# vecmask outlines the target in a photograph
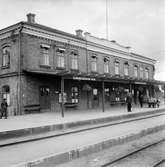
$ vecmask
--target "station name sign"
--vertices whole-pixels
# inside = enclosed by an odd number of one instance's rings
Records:
[[[147,85],[146,84],[148,83],[144,82],[135,82],[135,84]]]
[[[96,79],[94,78],[82,77],[73,77],[74,80],[83,80],[92,81],[96,81]]]

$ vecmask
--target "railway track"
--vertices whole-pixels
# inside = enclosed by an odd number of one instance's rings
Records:
[[[113,167],[113,165],[115,165],[119,163],[121,163],[121,161],[125,160],[136,154],[137,154],[143,151],[148,149],[149,148],[154,147],[165,142],[165,138],[157,142],[150,144],[139,149],[130,153],[119,158],[114,160],[114,161],[109,162],[101,166],[102,167]],[[152,167],[163,167],[165,166],[165,158],[164,158],[160,160],[159,160],[154,163]],[[162,166],[163,164],[164,166]]]

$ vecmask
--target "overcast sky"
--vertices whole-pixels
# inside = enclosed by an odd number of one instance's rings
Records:
[[[165,0],[108,0],[109,12],[109,33],[108,35],[110,40],[115,40],[119,43],[126,46],[131,46],[131,51],[141,55],[156,59],[158,62],[156,65],[156,74],[155,78],[161,80],[165,80]],[[36,14],[36,22],[40,24],[46,25],[54,28],[74,34],[76,29],[81,29],[88,32],[97,37],[106,38],[106,0],[0,0],[0,29],[5,27],[16,23],[20,21],[26,21],[26,14],[30,12]]]

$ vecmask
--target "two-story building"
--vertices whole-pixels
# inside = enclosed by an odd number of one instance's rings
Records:
[[[61,31],[35,23],[35,14],[27,14],[27,22],[20,22],[16,24],[0,30],[0,59],[1,63],[0,78],[0,90],[1,94],[0,98],[6,98],[9,105],[9,114],[22,114],[27,111],[40,109],[42,111],[51,111],[55,112],[63,110],[66,108],[74,107],[78,110],[96,108],[102,107],[103,110],[110,107],[115,104],[124,103],[127,92],[131,91],[133,95],[135,104],[138,103],[138,96],[141,92],[144,96],[154,96],[154,84],[161,83],[154,80],[154,65],[156,60],[139,55],[131,52],[129,47],[122,46],[115,41],[109,41],[105,39],[101,39],[93,36],[87,32],[83,34],[82,30],[77,30],[75,35]]]

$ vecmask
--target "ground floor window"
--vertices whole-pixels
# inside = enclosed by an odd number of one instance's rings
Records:
[[[7,85],[6,85],[2,87],[2,98],[4,99],[5,98],[7,102],[8,105],[10,105],[10,87]]]
[[[78,87],[72,87],[71,90],[71,95],[72,103],[78,103],[79,101],[79,94]]]

